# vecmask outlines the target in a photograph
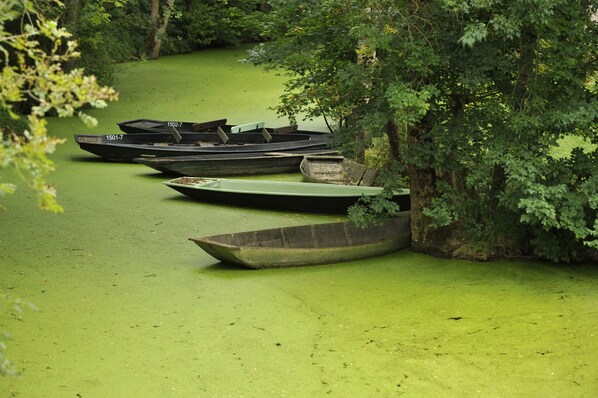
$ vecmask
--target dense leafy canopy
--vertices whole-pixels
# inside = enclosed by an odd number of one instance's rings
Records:
[[[406,1],[331,0],[319,1],[277,0],[274,5],[267,31],[273,41],[256,48],[250,56],[254,62],[288,70],[290,79],[278,111],[293,116],[304,112],[309,117],[325,115],[338,120],[343,144],[360,152],[376,136],[386,136],[395,159],[406,167],[412,189],[413,247],[445,255],[487,258],[502,255],[536,254],[556,261],[576,259],[598,248],[598,187],[596,73],[598,41],[595,4],[589,1],[556,0]],[[565,137],[576,136],[592,145],[589,150],[575,149],[569,156],[556,158],[551,151]]]
[[[268,8],[265,1],[258,0],[72,0],[67,0],[64,7],[52,7],[47,11],[72,33],[79,45],[81,57],[71,63],[78,67],[83,67],[105,84],[112,84],[113,65],[118,62],[146,58],[157,58],[161,55],[185,53],[211,46],[219,46],[259,40],[263,17],[267,14]]]

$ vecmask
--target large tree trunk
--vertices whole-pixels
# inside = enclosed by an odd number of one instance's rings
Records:
[[[72,35],[74,39],[78,40],[78,28],[79,24],[80,4],[80,0],[67,0],[62,17],[62,24]],[[75,68],[76,64],[76,58],[68,60],[65,66],[65,70],[69,71]],[[62,48],[66,50],[66,44],[65,42]]]
[[[160,15],[160,0],[151,0],[151,10],[150,14],[151,24],[148,34],[146,46],[146,55],[151,59],[155,59],[159,58],[162,40],[168,26],[171,11],[174,4],[174,0],[167,0],[162,15]]]
[[[393,159],[401,161],[403,164],[403,160],[401,156],[400,147],[400,140],[399,129],[395,122],[391,120],[387,122],[386,128],[386,132],[391,152]]]
[[[410,164],[407,169],[410,181],[411,203],[411,223],[412,241],[411,246],[412,250],[442,257],[451,257],[456,249],[461,245],[458,228],[453,225],[441,228],[432,228],[430,218],[423,214],[424,209],[431,206],[433,199],[439,196],[436,190],[437,174],[433,168],[417,166]],[[408,146],[413,149],[416,145],[426,145],[428,129],[424,120],[421,125],[410,127],[408,134]]]

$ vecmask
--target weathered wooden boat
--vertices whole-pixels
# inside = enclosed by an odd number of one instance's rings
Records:
[[[378,173],[376,170],[369,168],[364,165],[342,156],[328,156],[324,155],[312,156],[305,156],[300,165],[300,172],[302,173],[304,180],[309,182],[339,184],[369,186],[373,185],[375,179]]]
[[[264,128],[271,134],[275,134],[298,133],[298,125],[292,125],[275,128],[264,127],[266,122],[261,121],[235,125],[227,124],[227,119],[224,118],[215,120],[200,122],[171,121],[147,119],[136,119],[117,123],[121,131],[129,134],[144,133],[170,133],[174,129],[179,133],[215,132],[220,128],[223,132],[234,134],[244,132],[259,132]],[[311,134],[323,134],[322,132],[318,132],[312,131]]]
[[[162,157],[152,157],[134,158],[134,162],[142,164],[164,173],[175,175],[213,177],[286,173],[293,173],[297,171],[304,156],[314,154],[332,154],[338,152],[327,149],[306,149],[289,152],[255,152],[239,153],[209,154],[186,156]]]
[[[383,225],[359,228],[347,222],[305,225],[226,234],[197,238],[188,238],[210,255],[224,263],[244,266],[256,269],[290,267],[342,262],[372,257],[390,253],[400,249],[409,248],[411,239],[409,212],[404,212],[400,216],[386,220]]]
[[[224,134],[221,130],[216,133],[184,133],[180,134],[158,133],[117,134],[99,135],[75,135],[75,139],[81,149],[111,161],[130,162],[135,158],[150,157],[180,156],[213,153],[217,154],[228,153],[253,152],[271,152],[294,151],[302,149],[329,148],[332,140],[330,135],[312,135],[307,133],[297,134],[269,134],[266,130],[259,133]]]
[[[229,179],[222,178],[180,177],[166,182],[167,186],[195,200],[212,202],[224,204],[282,210],[325,213],[346,213],[347,209],[358,201],[362,197],[372,197],[382,192],[383,188],[376,187],[341,185],[299,182]],[[410,210],[410,198],[409,189],[395,190],[392,200],[399,205],[401,210]]]
[[[141,119],[135,119],[117,123],[121,131],[131,134],[138,133],[158,132],[159,133],[170,132],[172,128],[176,128],[179,132],[215,132],[218,127],[220,127],[225,130],[229,130],[232,126],[227,124],[227,119],[223,119],[201,122],[163,121],[165,120]],[[261,128],[263,126],[255,128]]]

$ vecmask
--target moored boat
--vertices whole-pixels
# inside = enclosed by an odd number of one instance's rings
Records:
[[[224,263],[244,266],[257,269],[290,267],[343,262],[387,254],[400,249],[409,248],[411,239],[409,212],[404,212],[400,216],[386,220],[383,225],[360,228],[346,222],[297,226],[224,234],[190,239],[210,255]]]
[[[378,187],[341,185],[299,182],[231,179],[219,178],[185,177],[181,177],[165,182],[167,186],[195,200],[224,204],[272,209],[321,213],[346,213],[347,209],[358,202],[361,197],[372,197],[381,193],[384,188]],[[392,199],[402,211],[410,209],[410,198],[409,189],[395,190]]]
[[[226,124],[228,119],[221,119],[202,122],[191,122],[173,121],[146,119],[135,119],[117,123],[121,131],[129,134],[158,132],[159,133],[170,132],[174,128],[181,132],[215,132],[218,127],[222,128],[224,130],[229,130],[232,126]],[[260,129],[263,125],[260,127],[255,127]]]
[[[271,174],[293,173],[298,171],[300,163],[305,155],[318,154],[333,154],[337,151],[326,149],[306,149],[297,151],[281,152],[255,152],[239,153],[209,154],[185,156],[161,157],[150,157],[134,158],[134,162],[142,164],[164,173],[175,175],[212,177]]]
[[[216,132],[219,128],[226,133],[232,133],[232,134],[252,131],[256,132],[265,128],[272,134],[296,133],[299,130],[297,125],[284,126],[275,128],[265,127],[265,122],[261,121],[247,123],[234,125],[227,124],[227,118],[201,122],[187,122],[183,121],[144,119],[135,119],[117,123],[121,131],[128,134],[145,133],[170,133],[174,128],[180,133]],[[312,134],[325,134],[322,132],[312,132]]]
[[[342,156],[338,156],[318,155],[319,156],[306,155],[300,165],[300,170],[305,181],[314,182],[335,184],[356,185],[369,186],[373,185],[378,172],[375,170],[357,162]]]
[[[290,134],[269,134],[266,130],[259,133],[250,132],[235,134],[226,134],[220,131],[216,133],[184,133],[180,134],[158,133],[117,134],[99,135],[75,135],[75,140],[82,149],[108,160],[124,162],[129,162],[136,158],[146,157],[195,155],[213,153],[219,154],[228,153],[255,152],[274,152],[315,148],[329,148],[332,140],[330,135],[312,135],[308,133]]]

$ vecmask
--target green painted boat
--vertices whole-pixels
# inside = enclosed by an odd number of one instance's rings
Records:
[[[317,213],[346,213],[348,208],[356,203],[363,197],[372,197],[381,193],[384,188],[378,187],[341,185],[301,182],[232,179],[222,178],[180,177],[163,183],[171,188],[195,200],[224,204],[291,211],[299,211]],[[410,191],[407,189],[395,190],[392,200],[399,205],[401,211],[410,210]]]
[[[344,262],[387,254],[410,246],[411,237],[410,228],[410,212],[403,212],[400,216],[386,220],[383,225],[359,228],[347,222],[295,226],[226,234],[197,238],[188,238],[210,255],[224,263],[238,265],[256,269],[292,267]]]

